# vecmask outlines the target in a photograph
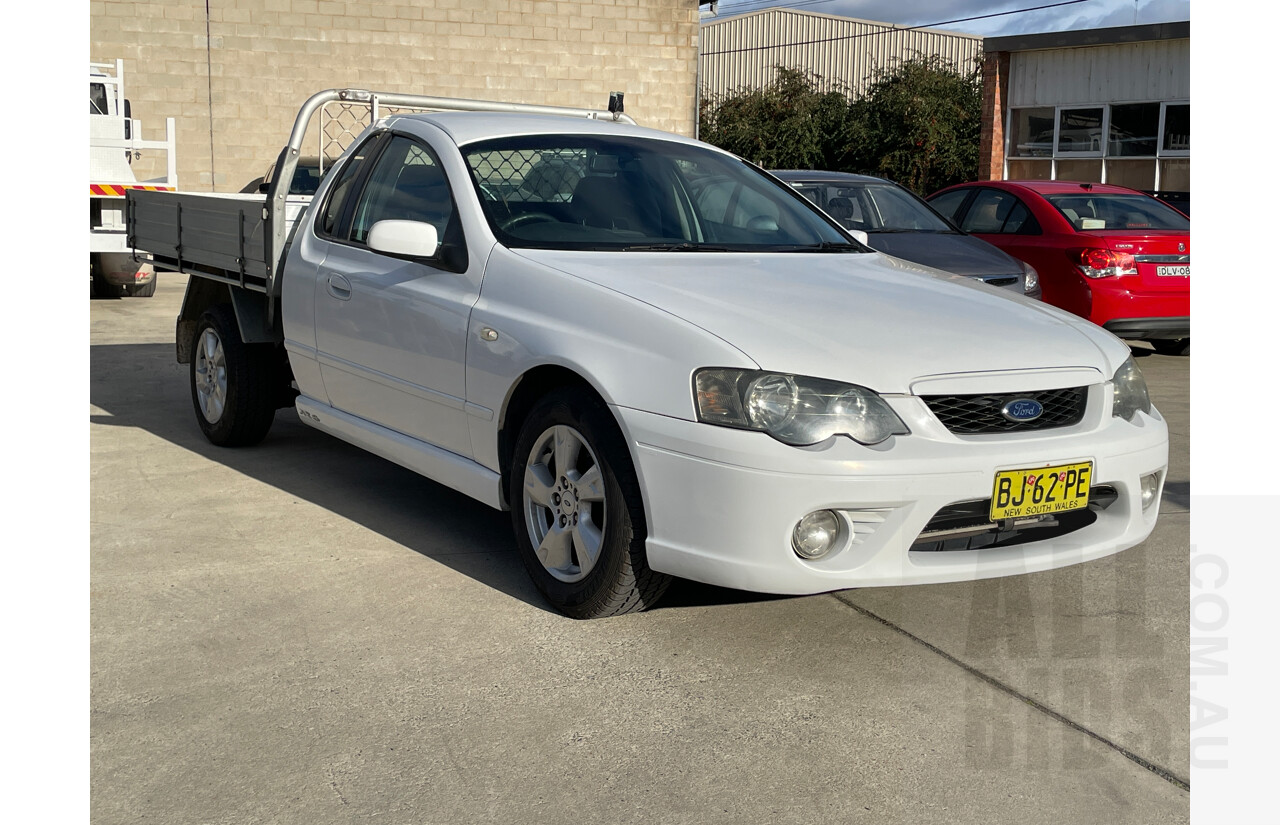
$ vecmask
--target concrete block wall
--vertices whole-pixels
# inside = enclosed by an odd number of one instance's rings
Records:
[[[160,139],[166,116],[177,119],[178,175],[183,190],[235,192],[265,171],[287,139],[300,104],[318,90],[342,87],[604,109],[611,90],[626,93],[626,111],[643,125],[690,135],[694,134],[698,0],[383,0],[379,2],[333,2],[318,0],[90,0],[90,60],[105,62],[124,59],[126,89],[134,117],[143,121],[143,138]],[[162,157],[148,157],[133,164],[140,180],[163,174]]]

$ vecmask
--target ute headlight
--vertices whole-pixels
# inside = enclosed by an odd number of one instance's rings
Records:
[[[1118,370],[1113,378],[1113,416],[1132,421],[1138,411],[1150,414],[1152,409],[1145,379],[1131,355]]]
[[[782,442],[796,446],[815,445],[839,433],[866,445],[877,444],[896,434],[909,434],[909,430],[882,398],[871,390],[855,385],[815,378],[749,370],[706,368],[695,373],[695,402],[699,420],[706,423],[765,432]]]

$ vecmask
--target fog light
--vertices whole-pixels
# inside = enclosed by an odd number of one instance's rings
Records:
[[[795,553],[802,558],[809,560],[819,559],[833,550],[836,546],[841,534],[841,522],[837,514],[829,510],[820,510],[807,515],[799,521],[794,529],[792,542]]]
[[[1141,478],[1141,503],[1143,510],[1147,510],[1156,499],[1159,485],[1159,474],[1152,474],[1146,475]]]

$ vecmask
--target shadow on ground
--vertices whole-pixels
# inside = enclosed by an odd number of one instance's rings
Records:
[[[90,347],[92,424],[138,428],[182,448],[339,515],[492,588],[544,610],[550,610],[530,580],[515,549],[510,513],[496,511],[451,489],[302,424],[292,408],[278,410],[272,430],[259,446],[235,449],[215,447],[205,439],[195,420],[188,387],[187,366],[175,363],[172,344],[97,345]],[[740,603],[780,598],[676,580],[659,605],[661,609]]]

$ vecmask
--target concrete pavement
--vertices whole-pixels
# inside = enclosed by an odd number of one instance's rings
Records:
[[[91,302],[91,806],[95,823],[396,822],[864,822],[1187,823],[1188,360],[1148,354],[1139,360],[1175,439],[1161,522],[1150,541],[1117,556],[1050,573],[968,584],[862,590],[803,598],[771,598],[680,582],[657,610],[616,619],[576,623],[545,608],[516,557],[508,517],[304,426],[284,409],[261,447],[224,451],[205,442],[193,418],[185,367],[174,363],[172,333],[184,278],[163,273],[156,298]]]

